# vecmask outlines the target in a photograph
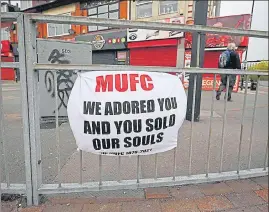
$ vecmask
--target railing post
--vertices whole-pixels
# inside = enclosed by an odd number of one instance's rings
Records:
[[[2,90],[2,82],[1,78],[2,76],[1,67],[0,69],[0,138],[2,141],[3,135],[3,107]],[[2,163],[0,163],[0,212],[1,212],[2,205],[1,202],[1,196],[2,194],[1,189],[2,191],[1,187],[2,177],[1,178],[2,174]],[[1,21],[1,15],[0,17],[0,23]],[[0,36],[0,41],[1,39],[1,34]],[[1,59],[0,57],[0,61],[1,63]],[[1,0],[0,0],[0,2],[1,4]],[[1,160],[1,155],[0,158]]]
[[[202,74],[197,74],[196,77],[196,95],[194,111],[192,111],[192,102],[195,100],[192,100],[194,90],[194,80],[195,76],[192,74],[190,74],[189,83],[188,93],[187,110],[186,119],[189,121],[193,120],[192,119],[192,113],[194,113],[194,121],[199,121],[200,117],[201,92],[202,86]],[[195,32],[192,37],[192,41],[191,62],[191,67],[203,67],[204,56],[205,42],[205,33],[200,33]],[[207,20],[207,16],[208,0],[200,1],[196,0],[195,7],[195,16],[194,21],[195,25],[206,25]]]
[[[30,143],[29,119],[29,112],[30,114],[29,107],[27,93],[28,92],[27,85],[26,61],[25,48],[25,36],[24,19],[24,15],[22,14],[18,17],[17,21],[18,31],[18,38],[19,36],[18,42],[19,54],[20,56],[19,61],[20,65],[19,69],[20,73],[21,92],[22,104],[22,115],[23,133],[24,145],[25,163],[26,185],[27,206],[31,206],[33,204],[33,200],[32,175],[31,158]]]
[[[30,16],[25,14],[24,17],[25,41],[25,53],[26,61],[27,79],[28,95],[29,117],[30,136],[31,154],[32,177],[33,197],[33,204],[37,206],[39,202],[39,198],[38,189],[42,182],[41,156],[40,135],[40,123],[39,108],[38,85],[38,72],[34,70],[34,65],[37,61],[36,46],[36,26],[34,22],[30,18]]]

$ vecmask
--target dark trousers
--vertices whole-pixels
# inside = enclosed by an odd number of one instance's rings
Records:
[[[217,92],[217,95],[220,96],[222,91],[225,90],[226,86],[225,84],[221,83],[221,84]],[[231,94],[233,89],[233,86],[229,86],[228,93],[228,100],[232,99],[231,98]]]

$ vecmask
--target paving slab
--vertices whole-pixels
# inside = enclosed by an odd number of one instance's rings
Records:
[[[252,191],[251,192],[243,193],[235,193],[227,194],[225,195],[235,207],[246,207],[254,205],[265,204],[266,202]]]

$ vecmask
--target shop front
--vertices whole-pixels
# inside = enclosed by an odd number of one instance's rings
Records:
[[[141,66],[161,66],[174,67],[176,66],[177,54],[177,39],[166,39],[164,40],[144,41],[138,42],[128,43],[128,47],[130,50],[130,65]]]
[[[178,46],[180,44],[180,40],[177,38],[181,38],[184,36],[184,32],[163,31],[157,30],[135,29],[129,29],[127,36],[128,46],[130,53],[130,65],[143,66],[157,66],[176,67],[177,62],[177,58]],[[184,24],[184,17],[178,17],[174,18],[169,18],[159,21],[159,22]]]
[[[89,43],[91,43],[93,52],[92,55],[92,63],[94,64],[98,64],[121,65],[128,65],[129,63],[129,53],[127,47],[127,30],[125,29],[123,30],[116,30],[100,31],[83,35],[80,35],[75,38],[76,41],[81,41]]]
[[[234,42],[238,48],[237,51],[240,57],[241,62],[243,59],[243,54],[248,45],[248,37],[240,36],[223,35],[213,34],[206,34],[206,46],[204,60],[204,68],[218,68],[218,63],[219,57],[222,52],[226,50],[228,43]],[[240,29],[249,29],[250,15],[245,14],[243,15],[227,16],[223,17],[209,18],[207,21],[207,26],[224,27]],[[192,38],[191,33],[185,33],[185,66],[186,68],[190,67],[191,56]],[[213,74],[203,74],[202,90],[213,90],[213,82],[214,78]],[[237,76],[235,85],[233,89],[234,92],[237,92],[239,87],[240,78],[241,77]],[[219,74],[217,76],[216,88],[217,90],[221,82]],[[186,89],[188,86],[188,78],[185,78],[184,85]]]

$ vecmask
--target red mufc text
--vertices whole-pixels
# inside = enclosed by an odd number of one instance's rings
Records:
[[[137,91],[138,86],[139,86],[145,91],[151,91],[154,87],[151,77],[145,74],[140,75],[138,74],[116,74],[114,75],[110,74],[112,75],[97,76],[96,79],[96,85],[95,92],[111,92],[116,91],[120,92],[133,91]]]

